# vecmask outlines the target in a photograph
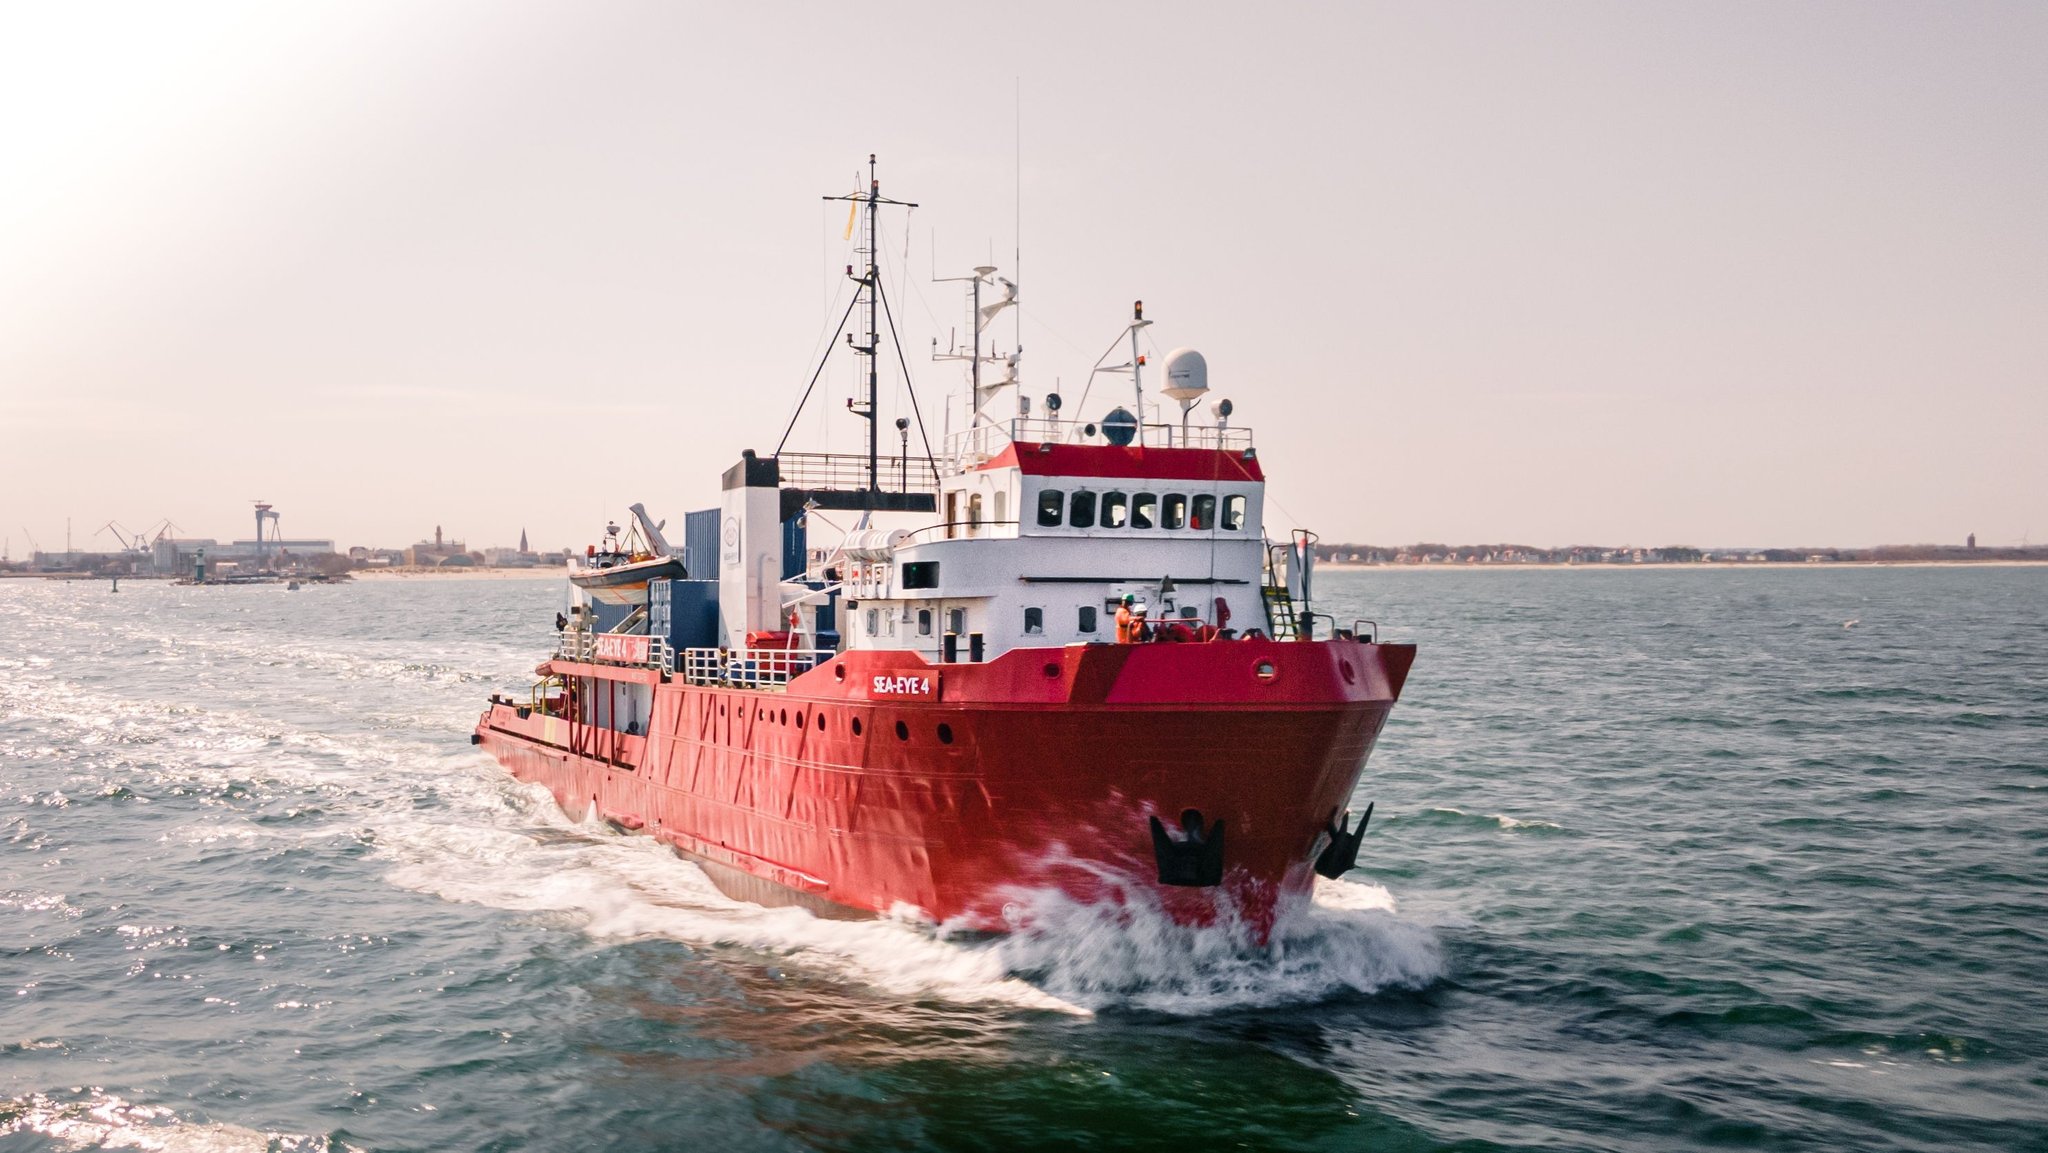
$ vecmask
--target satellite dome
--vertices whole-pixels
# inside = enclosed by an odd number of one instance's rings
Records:
[[[1206,361],[1202,354],[1192,348],[1180,348],[1169,353],[1165,362],[1166,385],[1161,391],[1167,396],[1186,405],[1204,395],[1208,391]]]

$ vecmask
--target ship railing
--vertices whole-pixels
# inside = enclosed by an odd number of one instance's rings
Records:
[[[676,668],[676,654],[665,638],[659,636],[594,633],[581,630],[570,630],[559,634],[555,658],[583,663],[656,668],[672,671]],[[616,648],[600,638],[615,637],[630,644]],[[645,659],[638,651],[640,641],[645,641]],[[626,648],[628,655],[619,656],[619,648]]]
[[[780,483],[794,488],[857,491],[869,488],[868,459],[864,454],[784,452],[776,456]],[[877,460],[875,487],[887,492],[937,493],[938,485],[932,465],[924,456],[882,456]]]
[[[1013,443],[1102,443],[1100,422],[1043,418],[1016,418],[1006,421],[983,423],[950,435],[946,443],[947,462],[955,471],[970,469],[998,456]],[[1193,448],[1244,452],[1254,449],[1251,429],[1191,423],[1186,426],[1170,423],[1148,423],[1143,426],[1143,444],[1149,447]]]
[[[677,673],[689,684],[749,688],[781,688],[796,677],[834,658],[836,650],[788,648],[738,650],[719,648],[686,648],[678,653]]]

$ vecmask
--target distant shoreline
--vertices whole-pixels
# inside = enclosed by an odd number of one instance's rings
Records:
[[[1921,568],[1926,567],[1971,568],[2048,567],[2048,560],[1985,559],[1980,561],[1964,560],[1870,560],[1812,562],[1794,561],[1741,561],[1628,563],[1480,562],[1458,561],[1415,563],[1375,563],[1325,560],[1317,562],[1316,567],[1357,571],[1516,571],[1537,570],[1610,571],[1713,571],[1759,569],[1834,570],[1853,568]]]
[[[350,570],[349,574],[354,580],[387,581],[413,579],[459,579],[520,580],[565,579],[569,570],[564,566],[553,566],[526,568],[500,568],[477,566],[438,566],[434,567],[405,567]]]

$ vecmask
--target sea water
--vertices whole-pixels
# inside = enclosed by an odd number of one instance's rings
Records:
[[[304,588],[0,582],[0,1149],[326,1150],[573,1149],[2048,1149],[2048,568],[1321,572],[1320,606],[1422,650],[1354,802],[1378,806],[1356,873],[1327,883],[1269,951],[1144,914],[1046,904],[1031,930],[1006,939],[944,940],[912,924],[831,922],[732,902],[653,842],[574,823],[467,743],[486,695],[522,691],[552,641],[555,583],[444,578]]]

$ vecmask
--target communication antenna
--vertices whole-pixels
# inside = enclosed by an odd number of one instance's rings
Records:
[[[866,421],[867,457],[867,491],[879,493],[877,408],[881,294],[877,229],[879,208],[883,206],[917,207],[917,203],[898,201],[880,196],[875,154],[869,154],[870,182],[866,192],[824,197],[826,201],[842,201],[866,207],[867,221],[866,268],[860,276],[854,278],[859,286],[855,304],[865,301],[867,318],[866,343],[857,343],[852,333],[846,333],[846,342],[866,363],[864,396],[848,401],[848,409]],[[853,278],[853,267],[848,266],[848,276]]]
[[[1014,106],[1015,110],[1013,172],[1014,181],[1013,198],[1013,273],[1021,282],[1021,75],[1015,78]],[[1020,309],[1014,317],[1013,341],[1020,355],[1022,350]],[[1025,404],[1020,391],[1020,414]]]
[[[970,363],[970,423],[982,417],[982,408],[1004,387],[1017,383],[1016,367],[1021,353],[1021,347],[1007,356],[983,352],[982,335],[1003,311],[1017,305],[1018,289],[1014,281],[995,275],[997,269],[990,264],[975,267],[970,276],[934,279],[935,283],[969,283],[970,322],[973,330],[972,349],[968,354],[958,353],[956,344],[945,354],[938,354],[934,337],[934,361],[965,360]],[[983,384],[981,367],[985,363],[1002,363],[1007,367],[1004,376],[993,384]],[[982,287],[992,284],[1001,286],[1002,298],[986,305],[982,303]],[[1021,416],[1025,403],[1020,389],[1019,408]]]
[[[1084,388],[1082,399],[1084,404],[1095,374],[1129,372],[1133,378],[1135,401],[1135,424],[1130,427],[1131,438],[1142,448],[1144,444],[1142,369],[1147,360],[1139,350],[1139,332],[1153,322],[1144,319],[1142,299],[1133,303],[1133,318],[1126,331],[1130,341],[1131,358],[1127,363],[1109,366],[1101,366],[1100,359],[1105,359],[1115,350],[1117,342],[1123,339],[1123,334],[1116,338],[1091,370],[1087,387]],[[1092,435],[1092,427],[1087,431]],[[1119,443],[1130,443],[1126,440]]]

